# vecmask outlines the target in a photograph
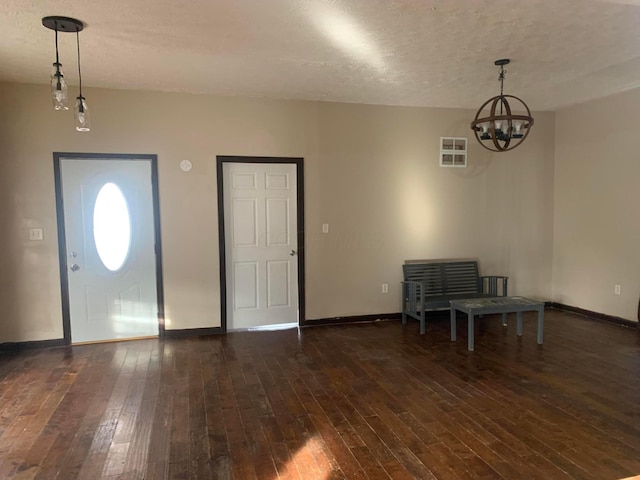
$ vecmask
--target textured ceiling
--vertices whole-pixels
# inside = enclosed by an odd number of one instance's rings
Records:
[[[54,56],[54,33],[40,25],[43,15],[76,16],[88,25],[81,35],[83,82],[88,86],[395,105],[477,108],[485,99],[498,93],[496,58],[511,57],[504,90],[525,99],[532,110],[550,110],[640,86],[640,0],[149,0],[2,0],[0,7],[0,81],[47,83]],[[61,59],[69,84],[77,84],[74,34],[60,34]]]

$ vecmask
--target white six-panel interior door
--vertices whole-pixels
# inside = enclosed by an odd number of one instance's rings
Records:
[[[226,306],[227,328],[233,330],[298,323],[298,302],[297,201],[296,164],[224,162],[223,167],[226,284]]]
[[[132,160],[60,158],[60,165],[66,246],[66,258],[61,267],[67,268],[69,309],[72,342],[76,343],[158,335],[159,331],[152,185],[150,160]]]

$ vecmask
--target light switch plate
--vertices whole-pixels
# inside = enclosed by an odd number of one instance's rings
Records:
[[[329,224],[326,224],[326,223],[322,225],[322,233],[328,233],[329,231]]]

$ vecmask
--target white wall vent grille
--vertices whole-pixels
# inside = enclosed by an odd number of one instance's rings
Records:
[[[459,137],[440,137],[440,167],[467,167],[467,138]]]

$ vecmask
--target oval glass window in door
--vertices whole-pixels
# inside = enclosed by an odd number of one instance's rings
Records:
[[[131,225],[129,211],[126,200],[120,188],[115,183],[106,183],[100,190],[96,198],[93,216],[93,229],[95,245],[100,259],[106,268],[115,272],[122,267],[130,250],[131,242]]]

